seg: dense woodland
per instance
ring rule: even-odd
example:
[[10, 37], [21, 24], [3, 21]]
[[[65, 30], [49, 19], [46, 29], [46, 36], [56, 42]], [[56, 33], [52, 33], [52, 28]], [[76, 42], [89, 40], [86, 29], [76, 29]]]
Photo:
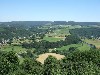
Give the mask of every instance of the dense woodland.
[[45, 60], [44, 64], [42, 64], [34, 59], [32, 58], [27, 57], [24, 61], [23, 63], [19, 64], [19, 62], [18, 58], [14, 52], [0, 52], [0, 75], [29, 75], [27, 74], [32, 75], [99, 75], [100, 73], [100, 50], [92, 50], [83, 52], [76, 51], [70, 52], [66, 54], [65, 52], [65, 58], [61, 60], [57, 60], [55, 57], [51, 56], [50, 56]]
[[[68, 21], [70, 22], [62, 21], [53, 21], [55, 22], [47, 21], [25, 21], [27, 22], [21, 21], [14, 21], [12, 22], [1, 22], [0, 25], [0, 75], [100, 75], [100, 49], [97, 49], [95, 45], [94, 44], [90, 44], [84, 41], [86, 39], [91, 39], [95, 40], [95, 39], [99, 40], [100, 38], [100, 28], [94, 27], [92, 26], [96, 24], [98, 26], [99, 26], [99, 22], [80, 22]], [[44, 60], [44, 64], [36, 60], [39, 56], [40, 54], [44, 54], [45, 53], [53, 53], [60, 54], [66, 56], [62, 59], [61, 60], [57, 60], [57, 58], [52, 56], [48, 56], [47, 59]], [[54, 39], [58, 38], [62, 39], [55, 42], [44, 40], [45, 37], [51, 39], [49, 38], [54, 38]], [[70, 47], [66, 50], [62, 49], [63, 50], [57, 50], [58, 48], [65, 47], [69, 46], [70, 44]], [[72, 46], [73, 44], [83, 48], [82, 50]], [[84, 44], [88, 47], [90, 47], [89, 51], [88, 49], [84, 50]], [[64, 34], [63, 31], [67, 32], [67, 30], [69, 34], [65, 33]], [[56, 32], [61, 30], [64, 30], [60, 33], [61, 32]], [[24, 49], [24, 51], [21, 51], [21, 49]], [[14, 49], [16, 47], [19, 49]], [[80, 26], [77, 27], [77, 24], [78, 25]], [[76, 28], [74, 28], [75, 26], [76, 25]], [[60, 34], [59, 36], [56, 35]], [[51, 52], [50, 50], [51, 48]]]
[[70, 30], [70, 33], [81, 37], [85, 37], [90, 39], [95, 38], [99, 38], [100, 36], [100, 28], [94, 27], [90, 28], [82, 28], [74, 29]]

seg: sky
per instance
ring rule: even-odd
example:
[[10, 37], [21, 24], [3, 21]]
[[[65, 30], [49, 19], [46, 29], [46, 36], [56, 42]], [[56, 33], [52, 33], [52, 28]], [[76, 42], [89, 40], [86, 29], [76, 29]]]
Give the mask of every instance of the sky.
[[85, 22], [100, 22], [100, 0], [0, 0], [0, 22], [17, 21], [68, 21]]

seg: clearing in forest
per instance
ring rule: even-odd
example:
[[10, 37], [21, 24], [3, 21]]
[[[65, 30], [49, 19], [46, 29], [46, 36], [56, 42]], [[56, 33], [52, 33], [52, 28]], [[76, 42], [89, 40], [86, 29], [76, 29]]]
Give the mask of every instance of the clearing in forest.
[[55, 59], [56, 57], [58, 61], [59, 60], [65, 57], [66, 56], [54, 53], [47, 53], [43, 54], [39, 55], [39, 56], [36, 60], [42, 63], [43, 64], [44, 64], [44, 60], [46, 60], [46, 58], [50, 55], [55, 57]]

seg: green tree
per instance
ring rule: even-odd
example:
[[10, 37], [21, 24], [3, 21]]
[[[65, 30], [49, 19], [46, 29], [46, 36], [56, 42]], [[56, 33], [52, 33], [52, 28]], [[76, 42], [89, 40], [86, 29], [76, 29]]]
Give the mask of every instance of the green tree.
[[44, 75], [59, 75], [61, 71], [60, 66], [58, 63], [58, 61], [55, 57], [51, 56], [47, 56], [49, 57], [44, 61]]
[[25, 73], [35, 75], [42, 75], [43, 71], [42, 72], [43, 69], [41, 63], [36, 61], [36, 60], [31, 59], [27, 58], [29, 59], [25, 59], [21, 66], [22, 66], [22, 70], [23, 69]]
[[18, 69], [19, 63], [18, 57], [17, 57], [15, 53], [11, 51], [12, 52], [3, 53], [1, 57], [0, 58], [0, 74], [2, 75], [6, 75], [13, 72], [14, 71]]

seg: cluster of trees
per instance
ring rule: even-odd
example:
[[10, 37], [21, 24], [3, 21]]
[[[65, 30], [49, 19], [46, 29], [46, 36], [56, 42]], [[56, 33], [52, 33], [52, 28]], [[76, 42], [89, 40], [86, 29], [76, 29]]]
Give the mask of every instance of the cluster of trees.
[[100, 50], [91, 50], [89, 51], [82, 52], [78, 51], [74, 51], [68, 54], [65, 54], [65, 58], [60, 60], [58, 60], [54, 57], [53, 56], [49, 56], [44, 62], [44, 64], [39, 63], [41, 62], [36, 61], [36, 59], [26, 58], [25, 59], [20, 65], [19, 60], [16, 54], [17, 53], [11, 52], [0, 52], [0, 75], [99, 75], [100, 73]]
[[[45, 41], [45, 40], [38, 42], [34, 41], [30, 43], [24, 43], [22, 44], [22, 47], [27, 48], [27, 49], [35, 48], [37, 53], [39, 51], [39, 53], [43, 52], [44, 53], [44, 51], [46, 51], [47, 50], [48, 53], [48, 50], [47, 49], [50, 49], [51, 48], [52, 49], [52, 48], [58, 48], [58, 47], [62, 47], [62, 46], [70, 45], [70, 44], [76, 44], [82, 41], [81, 41], [79, 37], [73, 35], [66, 36], [65, 40], [64, 41], [62, 40], [61, 41], [57, 41], [57, 42], [49, 42], [49, 41]], [[34, 39], [33, 40], [34, 40]], [[39, 50], [40, 50], [40, 51]]]
[[1, 44], [3, 40], [8, 40], [8, 41], [14, 38], [18, 39], [26, 37], [24, 38], [26, 38], [30, 39], [31, 37], [31, 36], [35, 35], [36, 37], [40, 37], [40, 39], [44, 39], [42, 38], [46, 35], [44, 34], [48, 32], [48, 30], [46, 29], [40, 29], [36, 26], [35, 28], [33, 25], [33, 27], [26, 29], [27, 28], [23, 28], [23, 26], [19, 28], [20, 27], [12, 27], [8, 26], [10, 27], [0, 27], [0, 42]]
[[76, 35], [80, 36], [81, 37], [85, 37], [90, 39], [93, 38], [99, 38], [100, 36], [100, 28], [96, 28], [93, 27], [89, 28], [79, 28], [70, 30], [70, 33]]
[[0, 75], [6, 75], [13, 72], [17, 69], [18, 69], [19, 62], [18, 58], [15, 54], [14, 52], [1, 52], [0, 50]]
[[17, 36], [21, 37], [25, 37], [30, 35], [29, 31], [28, 31], [25, 29], [19, 29], [15, 27], [2, 27], [1, 29], [3, 30], [0, 30], [0, 36], [1, 34], [0, 39], [12, 39], [14, 37], [19, 37]]
[[0, 22], [0, 25], [2, 26], [6, 26], [10, 25], [8, 26], [20, 27], [24, 26], [24, 28], [35, 26], [39, 26], [49, 24], [47, 23], [51, 23], [51, 21], [14, 21], [10, 22]]

